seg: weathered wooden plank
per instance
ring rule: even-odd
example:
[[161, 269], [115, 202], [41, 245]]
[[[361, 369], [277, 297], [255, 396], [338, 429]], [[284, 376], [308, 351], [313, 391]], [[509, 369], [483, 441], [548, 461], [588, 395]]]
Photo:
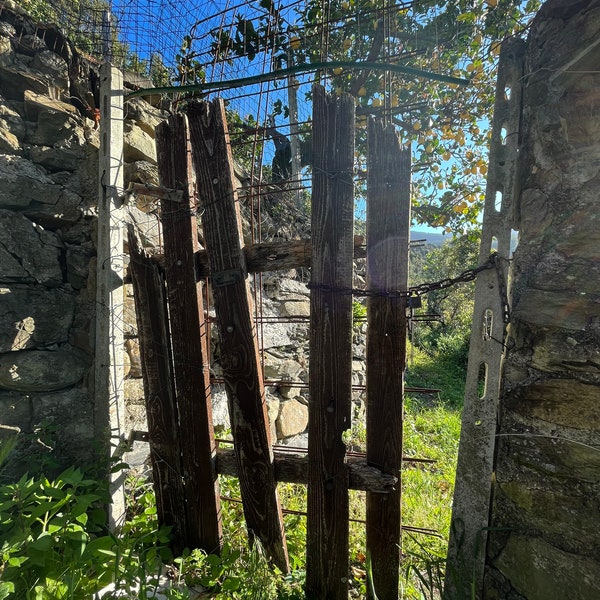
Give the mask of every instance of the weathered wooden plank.
[[168, 318], [164, 277], [159, 268], [144, 252], [133, 225], [128, 224], [129, 249], [131, 257], [129, 268], [133, 284], [140, 349], [151, 461], [159, 522], [173, 527], [174, 551], [181, 551], [185, 545], [183, 541], [186, 527], [184, 498], [173, 377], [171, 365]]
[[[397, 484], [398, 478], [382, 473], [379, 469], [369, 466], [363, 458], [357, 457], [349, 457], [347, 464], [349, 475], [349, 488], [386, 494]], [[308, 454], [294, 454], [274, 451], [275, 478], [279, 482], [285, 482], [307, 484], [308, 480]], [[220, 447], [217, 452], [217, 473], [237, 477], [238, 473], [234, 450]]]
[[[243, 249], [247, 267], [248, 273], [259, 273], [270, 271], [286, 270], [296, 268], [306, 268], [311, 266], [311, 240], [290, 240], [285, 242], [261, 242], [253, 244], [246, 244]], [[198, 281], [210, 276], [210, 272], [206, 250], [199, 250], [195, 252], [196, 277]], [[363, 258], [367, 255], [363, 236], [354, 236], [354, 258]], [[164, 265], [164, 255], [156, 254], [154, 258], [159, 265]]]
[[308, 598], [346, 600], [348, 591], [348, 521], [349, 517], [348, 472], [345, 463], [346, 448], [341, 436], [351, 425], [352, 295], [334, 288], [352, 288], [353, 222], [354, 99], [349, 95], [327, 97], [323, 88], [316, 85], [313, 89], [313, 182], [311, 239], [313, 244], [311, 290], [311, 319], [309, 373], [310, 407], [309, 414], [309, 467], [307, 533], [307, 570], [306, 589]]
[[213, 287], [214, 302], [223, 358], [222, 365], [230, 407], [230, 417], [235, 446], [244, 512], [251, 538], [257, 535], [273, 562], [286, 573], [289, 569], [281, 509], [276, 486], [263, 379], [258, 350], [256, 330], [252, 321], [253, 308], [242, 245], [241, 221], [223, 100], [216, 100], [211, 103], [200, 103], [189, 105], [187, 112], [189, 120], [194, 163], [200, 195], [203, 203], [202, 220]]
[[222, 539], [219, 484], [214, 465], [216, 450], [212, 421], [207, 324], [205, 320], [201, 285], [196, 283], [194, 254], [198, 249], [197, 225], [195, 216], [197, 200], [194, 196], [192, 170], [187, 121], [184, 115], [174, 115], [158, 127], [156, 132], [158, 167], [161, 186], [182, 189], [182, 201], [166, 197], [161, 200], [161, 215], [165, 254], [165, 273], [169, 306], [176, 400], [179, 419], [179, 443], [181, 447], [185, 498], [187, 511], [186, 520], [185, 545], [191, 548], [201, 548], [208, 552], [219, 551]]
[[[285, 270], [297, 268], [307, 268], [311, 266], [311, 240], [290, 240], [285, 242], [262, 242], [254, 244], [247, 244], [243, 250], [247, 266], [248, 273], [259, 273], [269, 271]], [[196, 255], [197, 278], [201, 278], [209, 276], [208, 260], [205, 251], [200, 250]], [[364, 258], [366, 254], [363, 236], [354, 236], [354, 258]]]
[[[410, 222], [410, 150], [402, 149], [393, 126], [384, 127], [383, 123], [370, 119], [368, 130], [367, 225], [367, 289], [374, 292], [383, 292], [408, 289], [409, 230]], [[367, 463], [390, 475], [400, 477], [402, 462], [403, 376], [405, 367], [407, 326], [406, 313], [406, 299], [401, 297], [371, 296], [367, 302], [366, 378], [367, 383]], [[401, 536], [401, 484], [394, 491], [384, 497], [378, 494], [367, 493], [367, 546], [372, 562], [372, 587], [380, 600], [396, 600], [398, 595]]]

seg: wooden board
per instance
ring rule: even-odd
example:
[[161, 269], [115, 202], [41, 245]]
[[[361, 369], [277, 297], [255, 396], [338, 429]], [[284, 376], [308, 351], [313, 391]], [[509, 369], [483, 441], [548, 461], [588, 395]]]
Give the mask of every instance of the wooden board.
[[282, 571], [287, 572], [289, 567], [282, 517], [276, 486], [263, 378], [259, 357], [256, 330], [252, 321], [253, 309], [243, 249], [243, 240], [230, 145], [223, 100], [216, 100], [211, 103], [199, 103], [190, 105], [187, 110], [190, 129], [194, 163], [202, 206], [202, 219], [221, 345], [223, 374], [226, 384], [245, 517], [251, 538], [257, 535], [271, 559]]
[[129, 249], [131, 257], [129, 268], [133, 285], [143, 378], [150, 453], [159, 522], [173, 527], [174, 551], [179, 552], [185, 547], [186, 513], [182, 481], [181, 452], [179, 441], [171, 361], [165, 285], [164, 277], [159, 268], [143, 251], [133, 225], [128, 224]]
[[214, 466], [216, 450], [212, 420], [207, 324], [205, 320], [201, 285], [196, 283], [194, 255], [198, 248], [198, 235], [195, 214], [197, 201], [194, 196], [191, 157], [188, 135], [187, 120], [184, 115], [174, 115], [158, 127], [156, 133], [158, 165], [161, 186], [183, 190], [182, 202], [167, 198], [161, 199], [161, 216], [165, 256], [165, 273], [168, 295], [176, 400], [179, 420], [178, 435], [181, 448], [184, 490], [187, 513], [185, 539], [187, 548], [201, 548], [207, 552], [219, 551], [222, 539], [218, 478]]
[[313, 94], [313, 182], [311, 238], [313, 245], [312, 255], [310, 356], [309, 361], [309, 467], [307, 531], [307, 568], [306, 591], [308, 598], [346, 600], [348, 592], [348, 521], [349, 517], [348, 472], [345, 460], [346, 448], [341, 436], [351, 426], [352, 372], [352, 296], [346, 290], [352, 287], [354, 190], [353, 184], [354, 136], [354, 99], [348, 95], [327, 97], [322, 87], [314, 86]]
[[[408, 281], [409, 230], [410, 222], [410, 150], [402, 150], [393, 126], [384, 127], [382, 123], [371, 119], [368, 128], [367, 226], [367, 289], [375, 294], [407, 289]], [[368, 297], [367, 308], [366, 376], [367, 384], [367, 463], [399, 479], [402, 462], [403, 379], [406, 356], [407, 323], [405, 297], [376, 296]], [[401, 486], [399, 482], [395, 490], [386, 495], [367, 493], [367, 548], [371, 561], [374, 589], [379, 600], [396, 600], [398, 596], [401, 538]]]

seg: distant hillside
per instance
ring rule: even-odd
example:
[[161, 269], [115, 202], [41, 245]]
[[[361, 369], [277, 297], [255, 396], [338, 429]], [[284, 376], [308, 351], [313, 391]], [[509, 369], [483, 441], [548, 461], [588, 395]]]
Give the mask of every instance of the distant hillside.
[[453, 238], [449, 235], [444, 235], [440, 233], [421, 231], [412, 230], [410, 233], [410, 237], [411, 241], [419, 241], [424, 240], [424, 243], [438, 246], [443, 244], [446, 240], [447, 241]]

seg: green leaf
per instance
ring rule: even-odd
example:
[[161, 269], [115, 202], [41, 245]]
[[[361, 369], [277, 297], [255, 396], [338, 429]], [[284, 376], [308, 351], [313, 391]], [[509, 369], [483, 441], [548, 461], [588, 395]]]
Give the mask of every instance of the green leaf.
[[241, 584], [241, 579], [238, 577], [230, 576], [223, 582], [222, 586], [222, 590], [232, 592], [238, 590]]
[[15, 592], [15, 588], [14, 583], [10, 582], [0, 582], [0, 600], [4, 600], [10, 596], [10, 594], [14, 593]]

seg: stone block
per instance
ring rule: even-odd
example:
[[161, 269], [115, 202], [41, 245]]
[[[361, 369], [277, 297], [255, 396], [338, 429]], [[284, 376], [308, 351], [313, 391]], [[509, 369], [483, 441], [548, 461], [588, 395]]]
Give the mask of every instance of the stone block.
[[127, 122], [124, 129], [124, 158], [126, 162], [142, 161], [146, 161], [156, 165], [156, 150], [154, 137], [136, 125]]
[[47, 80], [43, 77], [26, 69], [23, 65], [12, 65], [0, 64], [0, 91], [3, 95], [12, 100], [23, 101], [25, 92], [32, 91], [35, 93], [48, 96], [49, 94], [49, 85]]
[[43, 230], [21, 214], [0, 209], [0, 281], [22, 283], [42, 283], [50, 287], [56, 287], [62, 284], [63, 276], [60, 261], [60, 250], [61, 244], [56, 234]]
[[297, 435], [305, 431], [308, 424], [308, 407], [296, 400], [289, 400], [281, 402], [280, 406], [279, 415], [277, 419], [277, 435], [278, 439], [286, 438]]
[[0, 287], [0, 352], [17, 351], [66, 342], [74, 319], [75, 301], [73, 294], [61, 289], [50, 289], [40, 286], [5, 285]]
[[81, 380], [89, 368], [91, 359], [85, 353], [68, 345], [66, 345], [54, 350], [27, 350], [11, 352], [0, 354], [0, 388], [14, 391], [27, 392], [43, 392], [60, 390], [74, 385]]
[[554, 599], [587, 600], [600, 597], [600, 563], [584, 556], [576, 556], [558, 549], [539, 537], [515, 535], [509, 535], [508, 541], [502, 552], [494, 562], [494, 566], [508, 579], [515, 590], [528, 600], [545, 600]]
[[33, 202], [56, 203], [62, 191], [60, 186], [56, 185], [47, 175], [43, 168], [26, 159], [19, 156], [13, 156], [2, 154], [0, 158], [0, 180], [2, 184], [0, 188], [0, 208], [7, 208], [20, 209], [28, 206]]

